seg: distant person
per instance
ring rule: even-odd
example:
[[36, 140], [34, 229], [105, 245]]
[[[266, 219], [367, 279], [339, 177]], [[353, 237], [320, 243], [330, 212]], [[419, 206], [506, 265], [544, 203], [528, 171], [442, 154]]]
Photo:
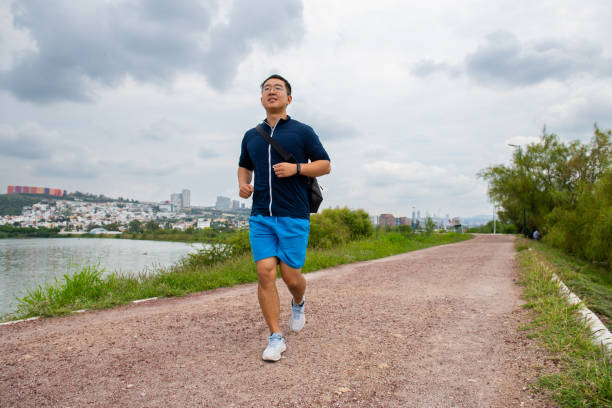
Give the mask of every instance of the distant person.
[[[286, 342], [280, 328], [280, 303], [276, 283], [277, 265], [279, 265], [281, 275], [293, 297], [290, 330], [301, 331], [305, 323], [304, 309], [306, 282], [301, 272], [305, 259], [310, 227], [309, 219], [310, 215], [306, 176], [317, 177], [331, 172], [330, 159], [313, 129], [287, 115], [287, 106], [292, 102], [291, 87], [288, 81], [275, 73], [261, 83], [261, 102], [266, 112], [266, 119], [261, 123], [262, 128], [288, 152], [294, 156], [297, 163], [285, 162], [277, 151], [254, 128], [247, 131], [242, 140], [238, 171], [239, 195], [245, 199], [253, 195], [252, 209], [249, 224], [249, 236], [258, 276], [258, 299], [265, 320], [270, 330], [268, 345], [261, 356], [263, 360], [278, 361], [286, 348]], [[255, 172], [254, 184], [250, 184]]]
[[536, 228], [533, 233], [533, 239], [539, 241], [541, 239], [541, 235], [539, 231]]

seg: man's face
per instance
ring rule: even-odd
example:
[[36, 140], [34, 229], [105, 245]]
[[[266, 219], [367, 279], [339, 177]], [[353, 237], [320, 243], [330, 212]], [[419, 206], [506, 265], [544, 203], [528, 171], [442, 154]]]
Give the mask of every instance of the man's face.
[[265, 82], [262, 91], [261, 102], [266, 111], [273, 112], [283, 112], [291, 102], [292, 98], [287, 92], [284, 81], [276, 78], [272, 78]]

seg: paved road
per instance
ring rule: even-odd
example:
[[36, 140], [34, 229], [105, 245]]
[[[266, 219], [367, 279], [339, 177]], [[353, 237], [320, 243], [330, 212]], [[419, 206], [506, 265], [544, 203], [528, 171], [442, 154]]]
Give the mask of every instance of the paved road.
[[[482, 407], [547, 406], [551, 404], [527, 388], [542, 359], [531, 342], [516, 329], [526, 316], [521, 309], [520, 288], [515, 283], [513, 237], [481, 235], [469, 241], [427, 249], [378, 260], [336, 267], [307, 275], [307, 325], [299, 334], [286, 333], [288, 349], [279, 363], [265, 363], [259, 359], [268, 335], [256, 299], [256, 286], [251, 284], [173, 299], [166, 299], [113, 309], [0, 327], [0, 406], [185, 407], [276, 406]], [[288, 333], [289, 295], [280, 280], [283, 327]]]

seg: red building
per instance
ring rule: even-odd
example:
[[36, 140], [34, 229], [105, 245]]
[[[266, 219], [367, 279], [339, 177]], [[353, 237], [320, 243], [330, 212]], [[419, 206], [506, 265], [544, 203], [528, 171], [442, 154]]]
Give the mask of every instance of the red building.
[[7, 194], [41, 194], [54, 196], [59, 197], [63, 197], [63, 190], [45, 187], [23, 186], [13, 186], [9, 185], [7, 189]]
[[391, 214], [381, 214], [379, 217], [379, 225], [384, 226], [395, 226], [395, 217]]

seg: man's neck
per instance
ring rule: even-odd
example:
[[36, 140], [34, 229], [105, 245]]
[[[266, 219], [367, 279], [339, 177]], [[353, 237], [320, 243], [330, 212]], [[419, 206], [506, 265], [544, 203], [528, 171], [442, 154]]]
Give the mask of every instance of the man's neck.
[[282, 119], [287, 119], [287, 115], [286, 111], [278, 113], [267, 112], [266, 115], [266, 121], [271, 128], [275, 127], [279, 120]]

